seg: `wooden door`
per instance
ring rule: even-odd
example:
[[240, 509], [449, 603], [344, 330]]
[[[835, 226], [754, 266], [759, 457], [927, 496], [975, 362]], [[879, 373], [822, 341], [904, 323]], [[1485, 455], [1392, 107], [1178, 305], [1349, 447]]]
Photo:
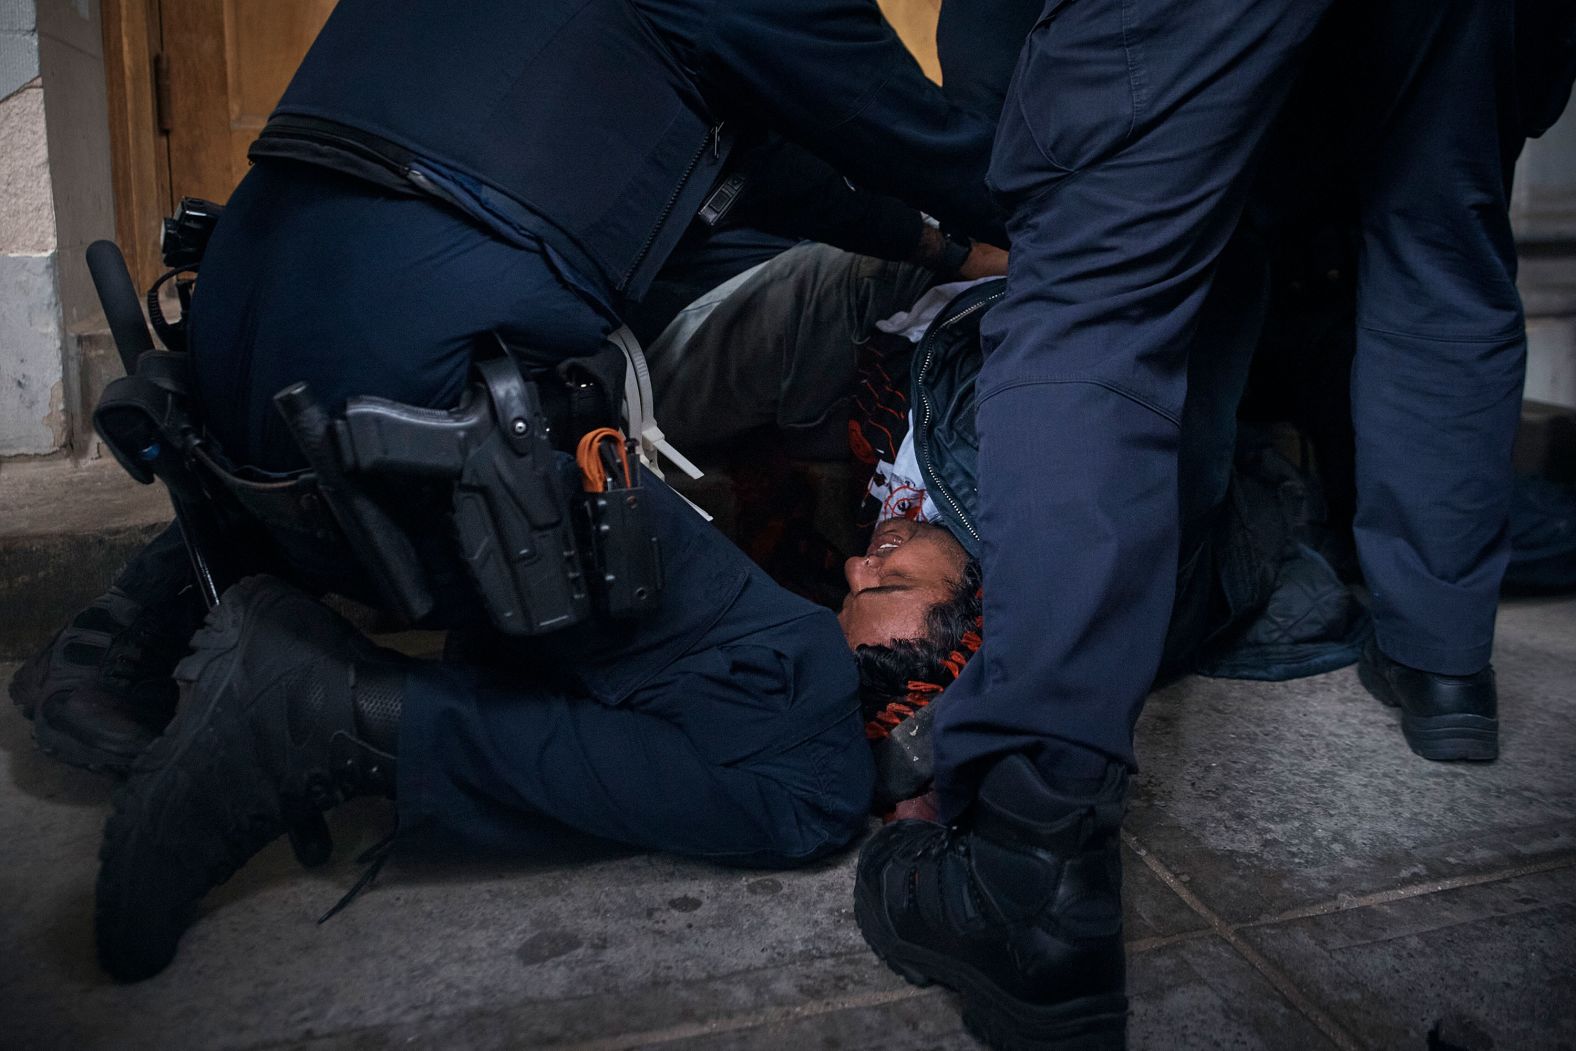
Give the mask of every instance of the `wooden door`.
[[927, 76], [937, 83], [942, 82], [936, 47], [936, 30], [942, 0], [877, 0], [883, 13], [908, 48], [916, 57]]
[[246, 171], [245, 153], [333, 7], [335, 0], [102, 0], [117, 235], [138, 285], [144, 288], [162, 270], [158, 248], [161, 223], [182, 196], [196, 196], [224, 202]]
[[167, 143], [172, 197], [199, 196], [223, 203], [247, 170], [246, 153], [335, 4], [335, 0], [159, 0], [161, 35], [161, 115]]

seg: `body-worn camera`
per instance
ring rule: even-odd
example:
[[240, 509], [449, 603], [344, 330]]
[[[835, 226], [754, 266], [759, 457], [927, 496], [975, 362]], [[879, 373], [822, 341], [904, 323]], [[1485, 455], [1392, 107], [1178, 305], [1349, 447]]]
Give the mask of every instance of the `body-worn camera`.
[[183, 197], [178, 206], [175, 215], [164, 219], [160, 246], [164, 265], [171, 270], [194, 271], [198, 269], [207, 245], [224, 209], [222, 205], [196, 197]]
[[[183, 197], [175, 215], [164, 220], [161, 241], [161, 255], [167, 271], [156, 280], [145, 296], [149, 320], [166, 347], [173, 351], [184, 351], [186, 347], [186, 318], [190, 310], [192, 292], [195, 282], [191, 275], [197, 273], [207, 246], [223, 212], [223, 206], [200, 198]], [[173, 322], [165, 314], [159, 291], [173, 279], [181, 312]]]

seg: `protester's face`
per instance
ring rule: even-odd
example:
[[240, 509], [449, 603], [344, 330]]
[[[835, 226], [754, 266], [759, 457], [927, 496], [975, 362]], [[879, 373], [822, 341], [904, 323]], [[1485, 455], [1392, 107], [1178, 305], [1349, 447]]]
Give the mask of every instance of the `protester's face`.
[[850, 558], [844, 565], [850, 592], [837, 616], [852, 649], [862, 645], [887, 645], [895, 640], [921, 638], [925, 633], [925, 616], [932, 606], [950, 599], [965, 569], [966, 553], [944, 528], [895, 518], [876, 527], [865, 556]]

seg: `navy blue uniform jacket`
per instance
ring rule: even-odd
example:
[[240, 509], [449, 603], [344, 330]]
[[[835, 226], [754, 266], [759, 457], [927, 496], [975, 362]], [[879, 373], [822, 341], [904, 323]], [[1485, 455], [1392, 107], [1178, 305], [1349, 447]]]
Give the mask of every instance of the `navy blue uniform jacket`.
[[800, 144], [868, 189], [894, 195], [975, 237], [1005, 244], [1000, 220], [983, 182], [994, 128], [988, 119], [953, 106], [921, 72], [871, 0], [466, 0], [341, 0], [294, 78], [251, 155], [312, 161], [408, 192], [437, 195], [506, 237], [547, 246], [608, 301], [639, 297], [724, 170], [738, 133], [773, 131]]

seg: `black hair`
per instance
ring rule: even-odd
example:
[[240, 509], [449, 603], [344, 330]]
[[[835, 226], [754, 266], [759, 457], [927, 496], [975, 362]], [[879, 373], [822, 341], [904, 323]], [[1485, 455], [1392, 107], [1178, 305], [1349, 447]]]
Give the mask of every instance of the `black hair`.
[[892, 699], [908, 694], [910, 680], [946, 686], [957, 674], [947, 663], [962, 647], [965, 633], [979, 630], [982, 600], [981, 593], [982, 570], [978, 559], [969, 557], [949, 598], [932, 606], [925, 615], [925, 634], [918, 638], [897, 640], [885, 645], [860, 645], [854, 651], [859, 674], [860, 703], [868, 720]]

